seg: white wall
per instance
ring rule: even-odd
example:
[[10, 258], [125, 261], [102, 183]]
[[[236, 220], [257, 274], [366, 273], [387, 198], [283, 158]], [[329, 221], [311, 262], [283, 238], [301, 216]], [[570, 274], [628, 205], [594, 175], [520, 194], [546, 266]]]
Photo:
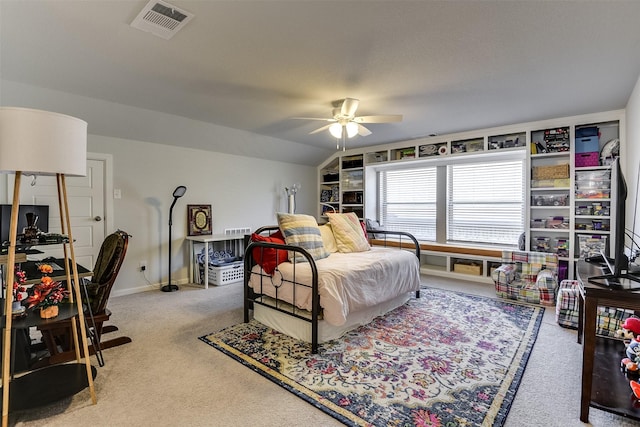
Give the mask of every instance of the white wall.
[[[638, 194], [638, 186], [640, 170], [640, 78], [639, 78], [626, 106], [626, 138], [623, 155], [626, 164], [625, 173], [628, 189], [626, 220], [628, 229], [635, 223], [634, 233], [640, 237], [640, 209], [637, 205], [636, 195]], [[634, 215], [636, 216], [634, 222]]]
[[148, 261], [146, 276], [153, 285], [166, 283], [168, 272], [168, 215], [174, 189], [180, 184], [188, 187], [185, 196], [178, 200], [173, 212], [172, 245], [172, 279], [185, 284], [188, 280], [188, 245], [184, 238], [187, 232], [187, 204], [212, 204], [213, 233], [222, 233], [225, 228], [248, 227], [254, 229], [262, 225], [276, 224], [275, 212], [287, 210], [284, 187], [299, 182], [302, 186], [297, 198], [298, 212], [313, 212], [316, 192], [316, 168], [258, 159], [137, 141], [90, 135], [88, 142], [88, 151], [112, 154], [114, 159], [114, 188], [121, 190], [122, 199], [114, 199], [114, 226], [132, 234], [126, 259], [114, 289], [114, 295], [144, 290], [147, 286], [144, 276], [138, 270], [139, 261]]
[[[225, 228], [250, 227], [275, 224], [275, 212], [287, 210], [284, 188], [298, 182], [303, 186], [297, 196], [297, 212], [315, 213], [317, 188], [315, 162], [308, 159], [325, 159], [329, 152], [315, 148], [166, 114], [8, 81], [0, 79], [0, 105], [28, 107], [60, 112], [84, 119], [89, 123], [88, 152], [113, 155], [114, 188], [121, 190], [122, 198], [114, 201], [114, 227], [123, 229], [132, 235], [127, 255], [112, 294], [119, 295], [155, 288], [166, 283], [168, 272], [168, 210], [173, 199], [172, 192], [179, 185], [185, 185], [188, 191], [175, 205], [172, 234], [172, 280], [182, 284], [188, 281], [188, 246], [185, 242], [187, 204], [212, 204], [214, 233], [222, 233]], [[0, 203], [8, 203], [10, 196], [5, 175], [0, 175]], [[148, 262], [146, 279], [138, 268], [141, 259]], [[169, 144], [177, 140], [190, 148], [179, 148]], [[117, 129], [116, 133], [108, 134], [108, 129]]]
[[[174, 189], [180, 184], [188, 187], [185, 196], [178, 200], [173, 212], [172, 245], [172, 282], [188, 283], [189, 246], [185, 239], [187, 232], [187, 204], [212, 204], [213, 233], [222, 233], [225, 228], [248, 227], [252, 229], [276, 223], [275, 212], [288, 210], [284, 188], [298, 182], [302, 186], [297, 196], [297, 212], [314, 214], [317, 172], [315, 167], [259, 159], [117, 138], [88, 135], [88, 152], [112, 154], [113, 158], [113, 188], [121, 190], [121, 199], [112, 199], [114, 206], [113, 225], [132, 235], [125, 260], [113, 290], [113, 295], [122, 295], [156, 288], [161, 284], [166, 284], [168, 273], [168, 215]], [[9, 203], [6, 175], [0, 175], [0, 202]], [[146, 278], [138, 269], [141, 260], [147, 261]]]

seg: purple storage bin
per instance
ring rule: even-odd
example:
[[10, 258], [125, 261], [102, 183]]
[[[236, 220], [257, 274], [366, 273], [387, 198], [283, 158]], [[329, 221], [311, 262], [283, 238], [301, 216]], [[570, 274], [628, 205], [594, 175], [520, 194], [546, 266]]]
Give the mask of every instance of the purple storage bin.
[[560, 263], [558, 269], [558, 282], [561, 282], [567, 278], [568, 267], [566, 264], [562, 263]]
[[599, 153], [597, 152], [577, 153], [575, 155], [575, 167], [586, 167], [599, 166]]

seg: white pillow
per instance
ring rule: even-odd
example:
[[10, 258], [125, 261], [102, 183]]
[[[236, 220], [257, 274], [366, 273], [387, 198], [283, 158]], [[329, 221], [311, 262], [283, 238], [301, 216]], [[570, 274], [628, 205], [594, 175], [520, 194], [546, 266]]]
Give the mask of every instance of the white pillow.
[[370, 250], [370, 245], [364, 234], [360, 221], [355, 213], [351, 212], [349, 213], [327, 213], [336, 242], [337, 246], [339, 252], [347, 253], [354, 252], [361, 252]]
[[321, 225], [319, 227], [326, 252], [333, 253], [338, 252], [337, 244], [330, 224], [328, 222], [327, 224]]

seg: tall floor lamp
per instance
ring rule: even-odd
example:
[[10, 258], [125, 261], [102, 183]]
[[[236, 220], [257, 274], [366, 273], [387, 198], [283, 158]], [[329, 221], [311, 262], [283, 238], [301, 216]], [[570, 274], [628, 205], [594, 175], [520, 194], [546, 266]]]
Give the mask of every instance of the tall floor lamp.
[[174, 190], [173, 195], [174, 199], [170, 207], [169, 216], [169, 261], [168, 265], [169, 269], [168, 274], [168, 284], [164, 286], [160, 289], [164, 292], [173, 292], [179, 289], [177, 285], [172, 284], [171, 278], [172, 268], [171, 264], [172, 256], [172, 212], [177, 200], [185, 194], [186, 190], [186, 186], [179, 186]]
[[[70, 300], [75, 301], [80, 332], [76, 332], [76, 323], [72, 322], [73, 332], [78, 368], [82, 371], [80, 360], [81, 356], [78, 339], [80, 338], [85, 362], [87, 381], [93, 403], [97, 403], [93, 381], [94, 368], [90, 365], [86, 331], [79, 284], [79, 277], [75, 257], [66, 190], [65, 176], [86, 176], [86, 157], [87, 123], [74, 117], [56, 113], [32, 109], [8, 107], [0, 107], [0, 173], [15, 173], [12, 208], [11, 212], [6, 282], [13, 284], [14, 279], [20, 184], [22, 175], [55, 175], [57, 180], [58, 198], [62, 230], [67, 233], [69, 242], [63, 246], [65, 267], [71, 266], [73, 274], [73, 281], [69, 268], [65, 268], [67, 283], [71, 291]], [[10, 383], [12, 375], [10, 371], [12, 338], [12, 307], [13, 293], [8, 285], [5, 297], [5, 323], [3, 335], [2, 372], [2, 426], [8, 425]], [[13, 381], [17, 381], [32, 374], [28, 374]]]

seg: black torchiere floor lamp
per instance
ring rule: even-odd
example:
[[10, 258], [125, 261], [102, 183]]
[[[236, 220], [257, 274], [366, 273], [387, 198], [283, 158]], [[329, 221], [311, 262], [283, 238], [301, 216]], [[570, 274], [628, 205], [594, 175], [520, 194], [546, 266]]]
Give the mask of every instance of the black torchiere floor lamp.
[[168, 267], [169, 265], [168, 278], [168, 284], [160, 288], [164, 292], [173, 292], [179, 289], [177, 285], [172, 284], [171, 277], [172, 268], [171, 264], [172, 256], [172, 212], [175, 205], [178, 199], [184, 195], [187, 190], [185, 186], [179, 186], [174, 190], [173, 195], [174, 199], [170, 207], [169, 216], [169, 260]]

